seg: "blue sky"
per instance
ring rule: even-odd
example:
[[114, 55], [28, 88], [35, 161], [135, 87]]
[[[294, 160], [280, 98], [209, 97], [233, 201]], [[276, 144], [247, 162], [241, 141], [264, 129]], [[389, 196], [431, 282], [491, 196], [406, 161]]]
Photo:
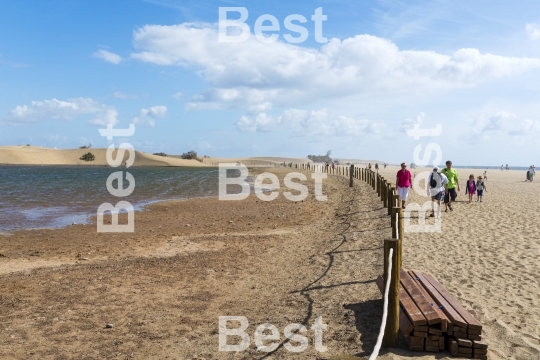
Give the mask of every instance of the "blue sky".
[[[336, 158], [376, 158], [396, 163], [413, 161], [413, 149], [419, 144], [437, 143], [442, 150], [442, 157], [463, 165], [540, 164], [540, 4], [536, 1], [391, 1], [175, 1], [171, 0], [91, 1], [54, 0], [5, 2], [0, 3], [0, 145], [27, 144], [70, 149], [89, 143], [102, 148], [109, 144], [97, 131], [109, 122], [120, 128], [136, 123], [136, 134], [127, 140], [139, 151], [177, 154], [194, 148], [198, 153], [218, 157], [253, 156], [280, 156], [303, 157], [332, 150]], [[249, 13], [247, 23], [252, 28], [259, 15], [270, 14], [280, 21], [279, 40], [266, 45], [253, 36], [239, 44], [218, 42], [218, 7], [245, 7]], [[300, 44], [289, 44], [284, 38], [283, 20], [294, 13], [307, 17], [308, 40]], [[425, 127], [444, 126], [440, 136], [415, 140], [406, 135], [406, 129], [420, 123]], [[329, 41], [324, 44], [316, 42], [311, 16], [319, 6], [328, 19], [323, 23], [323, 34]]]

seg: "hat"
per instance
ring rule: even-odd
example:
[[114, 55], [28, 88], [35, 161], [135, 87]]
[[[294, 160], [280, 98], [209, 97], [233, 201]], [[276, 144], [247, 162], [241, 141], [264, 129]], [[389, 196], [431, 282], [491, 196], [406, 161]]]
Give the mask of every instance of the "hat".
[[437, 166], [433, 168], [433, 170], [438, 172], [439, 170], [439, 166], [438, 168]]

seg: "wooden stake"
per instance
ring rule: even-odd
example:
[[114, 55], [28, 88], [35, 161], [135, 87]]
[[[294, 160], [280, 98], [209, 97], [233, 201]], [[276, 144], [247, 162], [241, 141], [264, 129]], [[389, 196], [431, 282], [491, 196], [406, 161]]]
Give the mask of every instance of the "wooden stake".
[[392, 205], [393, 197], [393, 190], [392, 186], [389, 186], [388, 193], [388, 201], [387, 205], [388, 209], [388, 215], [391, 215], [392, 213], [393, 203]]
[[390, 274], [390, 283], [388, 295], [388, 315], [386, 321], [385, 331], [382, 344], [383, 347], [397, 347], [399, 342], [398, 340], [399, 324], [399, 297], [400, 275], [400, 266], [399, 266], [401, 255], [401, 243], [395, 239], [384, 239], [384, 281], [385, 287], [388, 276], [388, 261], [390, 249], [393, 249], [392, 264], [392, 268]]
[[383, 184], [381, 196], [383, 203], [383, 207], [387, 207], [387, 197], [388, 193], [387, 184], [386, 180], [383, 180]]
[[349, 175], [350, 180], [349, 185], [351, 187], [353, 187], [353, 179], [354, 169], [354, 165], [351, 165], [350, 168], [350, 173], [349, 171], [350, 177]]

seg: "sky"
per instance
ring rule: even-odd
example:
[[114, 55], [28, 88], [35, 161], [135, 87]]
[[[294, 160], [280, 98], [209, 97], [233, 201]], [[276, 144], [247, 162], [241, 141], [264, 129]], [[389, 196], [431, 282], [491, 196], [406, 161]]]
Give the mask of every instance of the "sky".
[[[116, 129], [135, 124], [135, 134], [128, 138], [114, 138], [114, 143], [129, 142], [137, 151], [179, 154], [192, 150], [211, 157], [270, 156], [305, 157], [310, 154], [321, 155], [330, 149], [334, 158], [379, 159], [391, 163], [414, 162], [418, 164], [452, 160], [455, 165], [526, 166], [540, 163], [540, 2], [531, 0], [509, 1], [351, 1], [266, 1], [94, 0], [19, 0], [0, 4], [0, 146], [28, 144], [63, 149], [91, 144], [95, 147], [106, 147], [111, 143], [97, 131], [111, 123]], [[416, 127], [434, 130], [439, 123], [443, 130], [435, 136], [415, 138], [406, 131]], [[261, 24], [267, 28], [256, 33]]]

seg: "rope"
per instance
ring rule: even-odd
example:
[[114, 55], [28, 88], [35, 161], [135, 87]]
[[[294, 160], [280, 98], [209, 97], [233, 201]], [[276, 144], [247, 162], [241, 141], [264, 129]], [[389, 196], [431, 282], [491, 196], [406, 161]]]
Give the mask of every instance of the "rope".
[[375, 360], [379, 353], [384, 335], [387, 316], [388, 314], [388, 296], [390, 283], [391, 279], [392, 261], [393, 249], [391, 248], [389, 252], [387, 279], [384, 295], [384, 307], [383, 312], [382, 323], [376, 344], [373, 352], [369, 358], [369, 360]]

